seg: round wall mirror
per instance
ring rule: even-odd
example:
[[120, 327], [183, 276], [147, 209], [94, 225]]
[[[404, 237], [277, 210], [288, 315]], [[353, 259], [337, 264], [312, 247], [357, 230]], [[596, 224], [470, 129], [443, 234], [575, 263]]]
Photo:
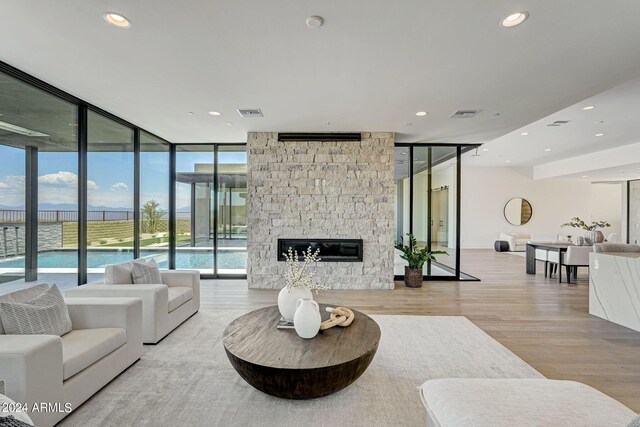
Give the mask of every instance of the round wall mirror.
[[523, 225], [529, 222], [532, 216], [532, 208], [530, 203], [524, 198], [517, 197], [513, 198], [506, 203], [504, 209], [504, 214], [505, 218], [510, 224], [515, 225]]

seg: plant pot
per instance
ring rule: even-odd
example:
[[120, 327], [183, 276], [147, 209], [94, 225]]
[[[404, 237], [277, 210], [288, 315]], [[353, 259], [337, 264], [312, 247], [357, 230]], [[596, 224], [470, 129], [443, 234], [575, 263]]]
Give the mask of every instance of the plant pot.
[[590, 244], [603, 243], [604, 241], [604, 235], [601, 231], [597, 230], [593, 231], [588, 231], [585, 236], [587, 240], [590, 240]]
[[416, 269], [405, 266], [404, 282], [407, 287], [416, 288], [421, 288], [423, 279], [422, 269]]

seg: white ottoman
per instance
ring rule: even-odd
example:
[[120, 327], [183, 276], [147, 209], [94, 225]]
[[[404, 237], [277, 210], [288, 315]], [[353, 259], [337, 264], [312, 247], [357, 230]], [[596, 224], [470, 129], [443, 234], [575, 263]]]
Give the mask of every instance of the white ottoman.
[[544, 379], [471, 379], [451, 378], [429, 380], [421, 386], [421, 396], [428, 413], [427, 427], [446, 427], [471, 426], [475, 427], [550, 426], [559, 427], [564, 426], [625, 427], [637, 416], [634, 412], [619, 402], [591, 387], [579, 382]]

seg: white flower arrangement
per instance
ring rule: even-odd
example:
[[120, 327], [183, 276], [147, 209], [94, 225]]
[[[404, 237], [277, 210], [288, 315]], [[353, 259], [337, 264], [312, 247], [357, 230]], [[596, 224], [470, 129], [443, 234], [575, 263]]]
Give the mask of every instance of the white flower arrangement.
[[283, 253], [286, 261], [286, 272], [285, 276], [286, 282], [286, 288], [290, 289], [294, 287], [306, 287], [317, 292], [320, 290], [327, 290], [329, 287], [312, 282], [316, 272], [310, 267], [316, 267], [321, 258], [319, 258], [320, 248], [313, 252], [310, 245], [306, 251], [302, 253], [304, 257], [304, 262], [299, 262], [298, 252], [289, 247], [287, 252]]

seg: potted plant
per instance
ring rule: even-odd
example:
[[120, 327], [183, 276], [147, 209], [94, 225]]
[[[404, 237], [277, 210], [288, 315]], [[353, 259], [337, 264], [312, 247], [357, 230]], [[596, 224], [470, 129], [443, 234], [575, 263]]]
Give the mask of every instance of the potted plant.
[[602, 232], [598, 229], [609, 227], [612, 225], [605, 221], [593, 221], [589, 224], [582, 220], [578, 217], [574, 217], [568, 222], [561, 225], [563, 227], [569, 227], [580, 228], [587, 231], [586, 239], [591, 242], [586, 242], [589, 244], [602, 243], [604, 240], [604, 236]]
[[436, 260], [434, 255], [439, 254], [443, 254], [448, 255], [446, 251], [429, 251], [427, 246], [419, 249], [415, 236], [410, 233], [406, 233], [410, 244], [407, 245], [402, 242], [396, 243], [395, 248], [401, 251], [402, 255], [399, 256], [409, 264], [405, 267], [404, 282], [407, 287], [417, 288], [422, 286], [423, 272], [423, 267], [425, 262], [431, 260]]

